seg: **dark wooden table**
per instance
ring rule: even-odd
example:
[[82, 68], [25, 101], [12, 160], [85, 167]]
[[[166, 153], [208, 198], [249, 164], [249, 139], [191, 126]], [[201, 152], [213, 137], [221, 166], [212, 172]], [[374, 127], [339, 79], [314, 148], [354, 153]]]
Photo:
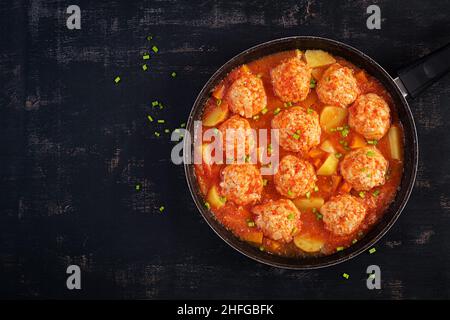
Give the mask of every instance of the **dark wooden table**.
[[[341, 40], [367, 53], [394, 75], [397, 69], [420, 56], [446, 44], [450, 39], [450, 1], [375, 1], [381, 8], [382, 30], [368, 30], [366, 9], [372, 1], [172, 1], [75, 1], [81, 8], [81, 30], [67, 30], [66, 25], [68, 1], [1, 1], [0, 11], [0, 298], [286, 298], [290, 299], [347, 298], [450, 298], [450, 139], [448, 122], [450, 118], [450, 76], [446, 76], [417, 99], [409, 101], [417, 123], [420, 142], [420, 162], [416, 185], [409, 204], [395, 226], [377, 245], [375, 254], [364, 254], [346, 263], [321, 270], [305, 272], [282, 270], [255, 263], [231, 249], [213, 233], [196, 210], [186, 185], [182, 167], [170, 163], [170, 152], [173, 144], [164, 130], [179, 127], [186, 119], [196, 95], [212, 73], [232, 56], [251, 46], [272, 39], [293, 35], [318, 35]], [[80, 265], [82, 272], [82, 290], [66, 290], [66, 267], [71, 264]], [[366, 267], [372, 264], [380, 265], [382, 274], [382, 290], [366, 289]], [[147, 113], [167, 121], [163, 125], [148, 122]], [[142, 55], [151, 52], [147, 71], [142, 70]], [[151, 108], [155, 99], [166, 105], [162, 110]], [[160, 49], [156, 55], [150, 50], [154, 44]], [[122, 77], [118, 85], [113, 81], [116, 76]], [[351, 276], [347, 281], [341, 275], [345, 272]]]

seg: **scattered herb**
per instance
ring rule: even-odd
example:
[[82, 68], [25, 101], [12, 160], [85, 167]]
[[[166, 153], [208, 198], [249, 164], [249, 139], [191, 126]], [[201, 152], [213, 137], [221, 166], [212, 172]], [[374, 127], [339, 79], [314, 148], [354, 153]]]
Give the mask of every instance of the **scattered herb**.
[[171, 77], [175, 78], [177, 75], [177, 73], [176, 72], [172, 72], [171, 75]]
[[376, 248], [371, 248], [369, 251], [370, 254], [372, 254], [376, 252]]
[[151, 122], [153, 122], [153, 119], [151, 115], [147, 115], [148, 120]]
[[371, 145], [377, 145], [378, 141], [376, 140], [367, 140], [367, 143]]
[[169, 129], [165, 129], [164, 131], [165, 133], [169, 133], [171, 131]]
[[355, 244], [358, 240], [357, 239], [353, 239], [352, 242], [352, 244]]
[[153, 37], [152, 35], [148, 35], [147, 38], [148, 41], [150, 41], [154, 38]]
[[220, 106], [222, 102], [222, 100], [221, 99], [217, 99], [216, 102], [217, 106]]
[[269, 111], [267, 110], [269, 109], [265, 108], [261, 110], [261, 112], [263, 115], [267, 113]]
[[285, 108], [291, 107], [292, 106], [292, 102], [285, 102], [284, 105]]
[[143, 72], [144, 71], [148, 70], [148, 66], [146, 64], [142, 65]]
[[315, 212], [316, 218], [318, 220], [322, 220], [323, 219], [323, 215], [319, 212]]
[[373, 191], [372, 195], [373, 193], [373, 196], [377, 197], [380, 193], [380, 190], [376, 189], [378, 190]]
[[306, 198], [309, 199], [310, 199], [311, 195], [311, 192], [309, 191], [307, 192], [306, 193]]
[[317, 192], [319, 191], [319, 187], [318, 186], [314, 186], [314, 191]]
[[267, 179], [263, 179], [263, 186], [266, 186], [268, 182], [268, 180]]
[[315, 111], [311, 108], [307, 108], [307, 113], [309, 114], [311, 114]]
[[345, 250], [344, 249], [344, 247], [340, 246], [341, 247], [337, 247], [336, 250], [337, 252]]
[[117, 76], [114, 80], [114, 81], [117, 85], [121, 80], [121, 77], [119, 76]]
[[264, 251], [266, 249], [262, 246], [260, 246], [259, 249], [260, 251]]
[[371, 150], [367, 151], [366, 155], [369, 157], [371, 157], [375, 156], [375, 152]]
[[144, 54], [146, 55], [143, 55], [142, 59], [143, 57], [143, 60], [147, 60], [150, 59], [150, 55], [148, 54]]
[[335, 153], [335, 157], [338, 159], [342, 158], [343, 154], [342, 156], [342, 153]]
[[297, 140], [300, 139], [300, 135], [299, 135], [295, 133], [292, 135], [293, 138]]
[[360, 191], [359, 193], [359, 197], [364, 198], [365, 198], [365, 192], [364, 191]]
[[161, 124], [165, 123], [165, 120], [160, 119], [158, 120], [156, 121]]
[[153, 47], [152, 45], [152, 49], [154, 53], [157, 53], [159, 51], [158, 47], [154, 45]]
[[255, 227], [255, 222], [253, 221], [248, 221], [247, 223], [248, 227]]
[[294, 195], [292, 191], [290, 190], [288, 190], [288, 194], [289, 196], [293, 196]]
[[186, 124], [185, 123], [181, 123], [180, 127], [183, 128], [185, 128]]
[[277, 115], [281, 110], [279, 107], [275, 109], [273, 113], [275, 114], [273, 115]]
[[345, 273], [343, 273], [343, 277], [346, 279], [349, 279], [349, 274]]
[[152, 104], [153, 107], [155, 107], [159, 105], [159, 102], [157, 101], [153, 101]]
[[135, 189], [137, 191], [139, 191], [141, 187], [140, 184], [136, 184]]
[[207, 209], [210, 209], [210, 204], [207, 202], [205, 202], [204, 205]]
[[158, 132], [154, 132], [155, 136], [159, 137], [160, 135], [160, 133]]
[[290, 213], [287, 217], [289, 221], [290, 220], [294, 219], [294, 215], [295, 217], [294, 213]]
[[164, 206], [161, 206], [159, 209], [160, 212], [163, 212], [165, 208]]
[[313, 79], [311, 79], [310, 82], [310, 88], [315, 88], [316, 86], [316, 81]]

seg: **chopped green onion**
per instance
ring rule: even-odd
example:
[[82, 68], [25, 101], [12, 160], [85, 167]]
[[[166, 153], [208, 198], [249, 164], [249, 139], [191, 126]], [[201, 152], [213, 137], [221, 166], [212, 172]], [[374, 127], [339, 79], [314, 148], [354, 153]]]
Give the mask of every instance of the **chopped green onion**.
[[364, 191], [360, 191], [359, 194], [359, 195], [361, 198], [365, 198], [365, 192]]
[[285, 108], [290, 107], [292, 106], [292, 102], [285, 102], [284, 105]]
[[290, 213], [287, 217], [289, 221], [290, 220], [294, 219], [294, 215], [295, 217], [294, 213]]
[[316, 81], [315, 80], [311, 78], [310, 83], [310, 88], [315, 88], [316, 86]]
[[146, 55], [143, 55], [142, 59], [143, 57], [143, 60], [147, 60], [150, 59], [150, 55], [148, 54], [144, 54]]
[[121, 77], [119, 76], [117, 76], [114, 80], [116, 84], [120, 82], [121, 81]]
[[159, 137], [160, 135], [160, 133], [158, 132], [154, 132], [155, 136]]
[[158, 47], [154, 45], [153, 47], [152, 45], [152, 48], [153, 52], [157, 53], [159, 51]]
[[300, 135], [299, 135], [295, 133], [295, 134], [292, 135], [293, 138], [297, 140], [300, 139]]
[[220, 106], [222, 102], [222, 100], [220, 99], [216, 99], [216, 102], [217, 106]]
[[249, 163], [251, 159], [250, 155], [246, 155], [248, 156], [245, 156], [245, 162], [248, 163]]
[[335, 153], [335, 157], [338, 159], [339, 159], [343, 156], [342, 153]]
[[261, 110], [261, 112], [263, 115], [267, 113], [269, 111], [267, 110], [269, 109], [265, 108]]
[[371, 145], [377, 145], [378, 141], [376, 140], [367, 140], [367, 143]]
[[153, 119], [151, 115], [147, 115], [148, 120], [151, 122], [153, 122]]
[[219, 132], [220, 131], [216, 128], [213, 129], [214, 134], [218, 134]]
[[341, 134], [343, 137], [347, 137], [350, 131], [351, 130], [347, 127], [345, 128], [341, 131]]
[[225, 203], [227, 202], [227, 198], [223, 196], [220, 196], [219, 198], [220, 202]]
[[165, 129], [164, 131], [165, 133], [169, 133], [171, 131], [169, 129]]
[[273, 113], [275, 114], [273, 115], [277, 115], [281, 110], [279, 107], [275, 109]]
[[263, 179], [263, 186], [266, 186], [268, 182], [268, 180], [267, 179]]
[[181, 123], [180, 127], [183, 128], [187, 125], [185, 123]]
[[161, 123], [165, 123], [165, 120], [160, 119], [158, 120], [157, 121], [157, 122], [163, 124]]
[[153, 101], [152, 104], [153, 108], [154, 107], [159, 105], [159, 102], [157, 101]]
[[143, 71], [146, 71], [148, 68], [149, 67], [145, 64], [143, 65], [142, 66]]
[[358, 240], [357, 239], [353, 239], [352, 242], [352, 244], [355, 244]]
[[255, 222], [253, 221], [248, 221], [247, 223], [248, 227], [255, 227]]
[[163, 212], [165, 208], [164, 206], [161, 206], [159, 209], [160, 212]]
[[343, 273], [343, 277], [346, 279], [349, 279], [349, 274], [345, 273]]
[[205, 202], [204, 205], [207, 209], [210, 209], [210, 204], [207, 202]]
[[336, 127], [336, 131], [340, 131], [339, 132], [345, 129], [343, 128], [345, 127], [339, 126], [341, 127]]
[[140, 184], [136, 184], [135, 189], [137, 191], [139, 191], [141, 187]]
[[374, 194], [372, 195], [376, 197], [380, 194], [380, 190], [376, 189], [378, 190], [376, 190], [371, 194]]
[[293, 192], [290, 190], [288, 190], [288, 194], [289, 196], [293, 196]]
[[[315, 212], [316, 218], [318, 220], [322, 220], [323, 219], [323, 215], [321, 213], [317, 212]], [[314, 209], [318, 210], [315, 208], [314, 208]]]
[[148, 42], [149, 41], [153, 39], [153, 36], [152, 35], [148, 35], [147, 38]]
[[371, 248], [369, 251], [370, 254], [372, 254], [376, 252], [376, 248]]
[[307, 192], [306, 193], [306, 198], [309, 199], [311, 195], [311, 192], [309, 191]]
[[176, 72], [172, 72], [171, 75], [174, 79], [177, 75], [177, 73]]
[[344, 249], [344, 247], [340, 246], [341, 247], [337, 247], [336, 250], [337, 252], [345, 250]]
[[293, 235], [298, 231], [297, 227], [293, 227], [291, 231], [291, 235]]
[[316, 192], [320, 191], [319, 190], [318, 186], [314, 186], [314, 191]]
[[315, 111], [311, 108], [307, 108], [307, 113], [309, 114], [311, 114]]
[[371, 150], [367, 151], [366, 155], [370, 157], [371, 157], [375, 156], [375, 152]]
[[260, 251], [264, 251], [266, 249], [262, 246], [260, 246], [259, 249]]

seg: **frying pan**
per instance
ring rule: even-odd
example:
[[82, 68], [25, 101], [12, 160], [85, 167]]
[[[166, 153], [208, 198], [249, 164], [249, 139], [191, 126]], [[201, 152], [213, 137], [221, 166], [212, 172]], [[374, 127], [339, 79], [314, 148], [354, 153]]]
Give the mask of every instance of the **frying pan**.
[[[404, 170], [399, 189], [395, 199], [377, 224], [358, 242], [345, 250], [326, 256], [314, 256], [302, 258], [291, 258], [274, 255], [260, 250], [236, 237], [216, 220], [213, 213], [206, 208], [194, 173], [194, 165], [188, 163], [188, 154], [184, 151], [184, 166], [187, 183], [196, 206], [206, 221], [216, 234], [232, 247], [246, 256], [262, 263], [277, 267], [291, 269], [314, 269], [334, 265], [348, 260], [363, 252], [373, 245], [391, 228], [402, 212], [411, 194], [415, 181], [418, 163], [418, 141], [416, 128], [411, 110], [405, 98], [409, 96], [414, 97], [444, 74], [450, 69], [450, 44], [417, 61], [410, 66], [399, 71], [399, 76], [394, 79], [376, 62], [368, 56], [353, 47], [331, 39], [308, 36], [295, 36], [271, 41], [253, 47], [235, 56], [216, 71], [203, 87], [195, 101], [189, 116], [186, 128], [193, 138], [194, 121], [201, 119], [203, 108], [212, 90], [232, 69], [249, 62], [277, 52], [296, 49], [321, 49], [346, 59], [366, 71], [379, 80], [390, 93], [393, 99], [393, 107], [398, 114], [404, 130]], [[194, 150], [188, 148], [189, 139], [185, 139], [184, 150]]]

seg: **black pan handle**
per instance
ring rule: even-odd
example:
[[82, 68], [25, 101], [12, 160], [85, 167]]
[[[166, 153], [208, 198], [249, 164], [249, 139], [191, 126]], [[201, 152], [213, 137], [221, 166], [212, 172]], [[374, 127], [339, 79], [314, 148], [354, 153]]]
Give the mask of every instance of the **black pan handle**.
[[403, 69], [398, 72], [398, 79], [394, 79], [401, 91], [407, 90], [403, 93], [404, 96], [408, 95], [414, 98], [423, 90], [432, 84], [450, 70], [450, 43], [445, 46], [419, 59], [409, 66]]

